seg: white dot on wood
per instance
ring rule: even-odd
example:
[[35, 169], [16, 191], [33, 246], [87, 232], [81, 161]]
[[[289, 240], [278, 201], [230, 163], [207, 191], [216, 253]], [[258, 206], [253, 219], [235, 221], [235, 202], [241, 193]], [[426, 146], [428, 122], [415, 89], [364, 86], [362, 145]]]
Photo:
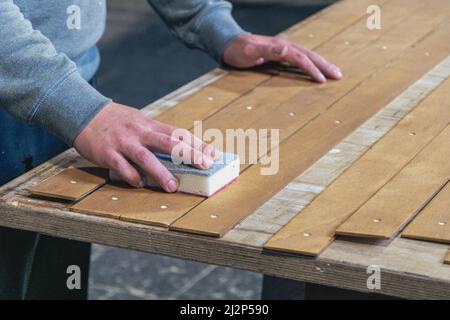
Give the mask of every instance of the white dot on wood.
[[409, 134], [410, 136], [414, 136], [417, 134], [414, 132], [410, 132]]
[[336, 125], [337, 124], [340, 124], [342, 122], [339, 120], [335, 120]]
[[211, 213], [210, 218], [214, 219], [218, 217], [217, 215], [212, 214]]
[[114, 201], [120, 200], [119, 199], [119, 198], [115, 196], [113, 196], [110, 198]]
[[251, 106], [246, 106], [247, 111], [248, 110], [252, 110], [254, 108]]
[[290, 116], [294, 116], [297, 114], [294, 112], [289, 112], [288, 115]]
[[374, 218], [373, 221], [374, 223], [378, 223], [382, 221], [380, 218]]
[[437, 223], [441, 226], [443, 226], [447, 224], [447, 223], [443, 221], [441, 221]]
[[387, 50], [387, 46], [382, 46], [382, 48], [383, 50]]
[[302, 234], [304, 235], [302, 236], [306, 237], [310, 237], [311, 235], [311, 233], [306, 232]]
[[429, 52], [425, 52], [425, 56], [430, 56], [430, 53]]
[[213, 101], [215, 99], [212, 97], [208, 97], [209, 102], [210, 101]]
[[71, 185], [72, 184], [76, 184], [78, 182], [74, 180], [70, 180]]
[[160, 208], [162, 209], [166, 209], [169, 207], [166, 205], [161, 205]]

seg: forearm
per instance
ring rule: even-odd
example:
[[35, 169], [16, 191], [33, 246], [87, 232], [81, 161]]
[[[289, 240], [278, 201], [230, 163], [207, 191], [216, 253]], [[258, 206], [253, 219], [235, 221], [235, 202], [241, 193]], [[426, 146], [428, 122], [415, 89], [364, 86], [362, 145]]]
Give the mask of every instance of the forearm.
[[219, 62], [222, 62], [224, 52], [231, 42], [239, 36], [247, 33], [236, 22], [231, 15], [232, 6], [229, 2], [220, 0], [148, 0], [149, 2], [160, 15], [175, 35], [187, 45], [191, 47], [200, 49], [208, 53]]
[[110, 100], [103, 96], [90, 86], [79, 74], [74, 63], [64, 54], [57, 51], [49, 39], [33, 28], [30, 22], [25, 19], [17, 6], [10, 0], [0, 0], [0, 106], [5, 108], [15, 117], [23, 121], [39, 124], [55, 134], [70, 146], [78, 134], [85, 126]]

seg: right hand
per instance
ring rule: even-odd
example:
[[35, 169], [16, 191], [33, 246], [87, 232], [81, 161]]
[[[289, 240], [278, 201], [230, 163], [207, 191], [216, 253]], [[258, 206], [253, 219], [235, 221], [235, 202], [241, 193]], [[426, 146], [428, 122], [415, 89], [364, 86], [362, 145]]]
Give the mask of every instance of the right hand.
[[75, 149], [85, 158], [93, 163], [114, 170], [125, 181], [136, 188], [145, 186], [145, 180], [131, 164], [130, 161], [135, 164], [156, 181], [166, 192], [175, 192], [178, 188], [178, 181], [156, 157], [152, 152], [153, 151], [171, 154], [172, 149], [179, 144], [183, 144], [183, 150], [188, 150], [190, 154], [184, 154], [196, 168], [206, 169], [212, 166], [215, 160], [219, 158], [220, 152], [211, 146], [204, 143], [187, 130], [178, 129], [154, 120], [146, 116], [141, 112], [133, 108], [111, 102], [98, 113], [76, 138], [74, 144]]

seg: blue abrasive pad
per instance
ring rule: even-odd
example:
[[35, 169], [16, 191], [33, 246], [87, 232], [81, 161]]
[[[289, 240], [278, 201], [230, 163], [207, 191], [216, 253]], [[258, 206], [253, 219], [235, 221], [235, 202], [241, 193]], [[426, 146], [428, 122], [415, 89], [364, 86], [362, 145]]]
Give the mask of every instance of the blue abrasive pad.
[[230, 153], [222, 153], [221, 158], [217, 161], [215, 163], [211, 168], [207, 169], [198, 169], [186, 164], [175, 164], [172, 162], [171, 155], [168, 154], [158, 153], [155, 152], [154, 154], [169, 171], [176, 174], [188, 174], [206, 176], [211, 176], [221, 169], [225, 167], [232, 162], [238, 158], [238, 155]]

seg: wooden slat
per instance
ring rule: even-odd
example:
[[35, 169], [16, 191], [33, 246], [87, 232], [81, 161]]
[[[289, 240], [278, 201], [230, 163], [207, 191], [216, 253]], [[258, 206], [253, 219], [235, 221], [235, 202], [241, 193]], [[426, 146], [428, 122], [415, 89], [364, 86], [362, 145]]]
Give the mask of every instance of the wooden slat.
[[189, 129], [193, 127], [194, 121], [204, 119], [211, 115], [218, 110], [270, 78], [270, 76], [253, 72], [239, 72], [231, 72], [210, 85], [206, 87], [199, 92], [191, 96], [179, 104], [177, 108], [168, 109], [167, 111], [156, 117], [156, 120], [176, 127]]
[[[210, 90], [207, 87], [176, 107], [178, 108], [170, 109], [156, 118], [163, 121], [179, 126], [188, 127], [190, 122], [194, 120], [198, 117], [208, 116], [209, 113], [232, 100], [239, 94], [234, 95], [229, 92], [235, 90], [237, 81], [241, 87], [246, 89], [239, 89], [240, 95], [255, 84], [253, 77], [260, 81], [264, 82], [264, 77], [260, 75], [256, 75], [249, 73], [236, 73], [233, 75], [228, 75], [216, 81], [213, 85], [214, 88]], [[281, 78], [277, 77], [270, 85], [266, 86], [262, 85], [255, 89], [257, 99], [273, 105], [278, 105], [276, 97], [286, 100], [290, 91], [294, 88], [296, 93], [301, 86], [297, 77], [293, 79], [291, 78]], [[198, 107], [198, 103], [204, 103], [206, 100], [210, 104], [203, 109]], [[303, 84], [309, 87], [313, 86], [308, 82], [303, 81]], [[240, 100], [237, 102], [241, 105], [247, 103]], [[245, 83], [241, 86], [242, 81], [249, 81], [249, 83]], [[181, 120], [173, 120], [179, 116]], [[224, 90], [228, 87], [231, 90]], [[364, 40], [363, 35], [360, 40]], [[207, 98], [213, 98], [212, 100]]]
[[71, 207], [71, 210], [91, 214], [119, 219], [126, 221], [137, 222], [146, 224], [166, 227], [182, 215], [190, 208], [199, 202], [202, 198], [197, 196], [182, 194], [167, 193], [148, 189], [137, 189], [125, 186], [111, 185], [106, 185]]
[[[172, 225], [171, 228], [175, 230], [205, 234], [213, 236], [220, 236], [249, 214], [265, 201], [319, 158], [346, 135], [372, 115], [384, 105], [371, 104], [355, 113], [355, 107], [365, 103], [365, 96], [355, 95], [348, 100], [342, 100], [326, 113], [308, 124], [304, 129], [294, 134], [280, 146], [280, 169], [277, 175], [271, 176], [262, 176], [260, 172], [261, 166], [257, 165], [251, 167], [243, 173], [237, 183], [205, 202], [198, 206]], [[446, 54], [449, 48], [442, 45], [442, 38], [435, 39], [432, 48], [441, 48]], [[362, 86], [375, 97], [380, 98], [377, 86]], [[233, 211], [229, 212], [226, 207], [233, 207]], [[267, 188], [261, 187], [255, 188], [255, 186], [267, 186]], [[439, 19], [445, 18], [445, 13]], [[408, 24], [408, 29], [414, 27]], [[217, 218], [211, 219], [211, 214]], [[392, 84], [385, 88], [388, 90]], [[339, 118], [341, 122], [335, 123]], [[343, 120], [343, 114], [347, 117]], [[411, 77], [411, 73], [406, 76]]]
[[[184, 100], [174, 108], [175, 105], [165, 104], [158, 109], [166, 111], [156, 117], [157, 120], [166, 123], [183, 128], [191, 128], [194, 121], [201, 120], [207, 118], [245, 93], [250, 91], [265, 81], [271, 78], [271, 75], [258, 74], [254, 72], [244, 71], [239, 72], [235, 71], [223, 74], [218, 71], [217, 80], [211, 85], [202, 89]], [[348, 8], [354, 5], [352, 0], [342, 0], [338, 5], [332, 6], [320, 13], [320, 19], [313, 16], [295, 25], [295, 29], [289, 30], [279, 35], [308, 48], [314, 49], [341, 32], [356, 22], [364, 18], [366, 14], [364, 8], [371, 4], [383, 4], [388, 0], [359, 0], [358, 7], [362, 10], [354, 10], [349, 12]], [[324, 24], [329, 24], [333, 23], [333, 28], [323, 27]], [[316, 29], [315, 35], [311, 36], [310, 29]], [[152, 115], [150, 110], [149, 114]]]
[[408, 226], [402, 233], [402, 237], [437, 242], [450, 243], [450, 183], [447, 183], [445, 187], [433, 198], [419, 214]]
[[30, 189], [30, 193], [34, 195], [42, 196], [73, 201], [78, 200], [106, 183], [107, 175], [108, 177], [107, 170], [99, 168], [89, 167], [91, 168], [69, 168], [64, 170], [58, 174], [47, 179], [41, 183]]
[[[398, 0], [386, 4], [385, 28], [374, 33], [368, 30], [363, 19], [316, 50], [342, 68], [346, 78], [338, 82], [331, 82], [321, 86], [306, 80], [302, 80], [297, 77], [275, 77], [265, 82], [233, 103], [222, 109], [202, 123], [203, 130], [210, 129], [218, 129], [224, 132], [228, 129], [239, 128], [271, 128], [280, 129], [280, 141], [288, 137], [322, 112], [366, 79], [383, 68], [387, 62], [396, 58], [399, 53], [433, 29], [437, 23], [448, 15], [438, 13], [443, 9], [437, 6], [418, 11], [425, 4], [421, 1], [408, 1], [408, 6], [404, 6], [406, 1]], [[417, 21], [427, 20], [416, 33], [408, 33], [412, 29], [417, 28]], [[224, 149], [219, 140], [215, 145], [218, 149]], [[347, 39], [352, 39], [352, 45], [345, 45]], [[429, 16], [434, 16], [437, 20], [429, 20]], [[398, 34], [406, 34], [400, 40]], [[387, 46], [390, 50], [382, 50], [383, 46]], [[245, 169], [249, 165], [243, 164], [241, 168]], [[245, 160], [245, 154], [240, 154], [241, 158]], [[398, 14], [399, 10], [403, 10], [402, 14]]]
[[[265, 247], [269, 249], [311, 255], [316, 255], [323, 251], [334, 238], [335, 230], [342, 223], [374, 194], [427, 145], [448, 123], [450, 116], [450, 110], [447, 106], [450, 102], [450, 97], [447, 92], [450, 87], [450, 80], [448, 80], [409, 114], [391, 131], [337, 179], [306, 208], [266, 243]], [[409, 139], [410, 144], [404, 139]], [[410, 133], [416, 133], [412, 137]]]
[[403, 226], [440, 190], [450, 177], [450, 143], [450, 127], [447, 128], [429, 144], [407, 165], [391, 180], [338, 228], [337, 233], [343, 235], [389, 239]]

